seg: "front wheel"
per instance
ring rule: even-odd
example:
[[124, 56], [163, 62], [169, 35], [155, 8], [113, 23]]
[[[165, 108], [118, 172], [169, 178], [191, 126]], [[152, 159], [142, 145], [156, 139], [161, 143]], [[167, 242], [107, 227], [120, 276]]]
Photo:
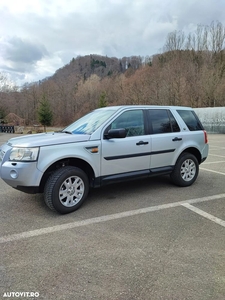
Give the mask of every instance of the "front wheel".
[[193, 184], [197, 178], [199, 171], [199, 165], [198, 161], [196, 157], [190, 153], [183, 153], [178, 159], [175, 166], [173, 171], [170, 176], [174, 184], [184, 187], [189, 186]]
[[80, 207], [86, 198], [88, 194], [89, 190], [89, 183], [87, 175], [80, 169], [76, 167], [66, 166], [60, 169], [59, 169], [52, 174], [49, 178], [45, 186], [44, 193], [44, 198], [45, 202], [49, 208], [63, 214], [69, 213], [74, 211]]

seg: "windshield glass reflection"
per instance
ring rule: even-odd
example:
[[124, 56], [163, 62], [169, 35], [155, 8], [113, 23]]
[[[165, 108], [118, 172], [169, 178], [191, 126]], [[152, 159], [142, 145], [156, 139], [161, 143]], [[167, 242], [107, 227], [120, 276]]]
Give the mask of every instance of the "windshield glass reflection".
[[70, 132], [74, 134], [91, 134], [104, 122], [117, 110], [115, 109], [100, 109], [98, 110], [92, 111], [92, 112], [79, 119], [67, 127], [63, 129], [63, 132]]

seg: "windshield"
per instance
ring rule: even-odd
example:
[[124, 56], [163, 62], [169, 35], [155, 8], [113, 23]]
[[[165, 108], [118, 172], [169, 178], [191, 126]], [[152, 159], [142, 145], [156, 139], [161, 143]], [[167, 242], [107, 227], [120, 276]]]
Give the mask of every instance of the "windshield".
[[104, 122], [117, 110], [114, 109], [100, 109], [93, 111], [79, 119], [67, 127], [63, 129], [63, 132], [69, 132], [75, 134], [91, 134]]

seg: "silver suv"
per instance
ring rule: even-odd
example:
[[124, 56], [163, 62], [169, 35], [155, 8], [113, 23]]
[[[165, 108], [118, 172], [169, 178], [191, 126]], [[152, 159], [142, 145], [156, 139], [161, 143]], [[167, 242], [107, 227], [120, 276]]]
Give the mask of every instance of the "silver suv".
[[63, 214], [71, 212], [79, 208], [87, 196], [90, 187], [99, 187], [109, 183], [122, 182], [120, 181], [166, 174], [170, 174], [172, 182], [179, 186], [189, 186], [195, 182], [199, 171], [199, 166], [208, 156], [208, 147], [207, 134], [192, 108], [168, 106], [114, 106], [97, 109], [91, 112], [67, 127], [63, 131], [23, 136], [11, 139], [0, 148], [0, 177], [9, 185], [24, 192], [31, 193], [44, 192], [44, 200], [49, 208]]

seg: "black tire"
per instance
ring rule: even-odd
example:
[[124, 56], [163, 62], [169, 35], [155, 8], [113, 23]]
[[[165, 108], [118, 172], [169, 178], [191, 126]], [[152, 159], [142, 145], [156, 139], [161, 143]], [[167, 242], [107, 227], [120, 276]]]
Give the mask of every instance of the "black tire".
[[68, 166], [59, 169], [54, 172], [48, 179], [44, 189], [44, 199], [46, 204], [50, 209], [58, 212], [64, 214], [72, 212], [78, 209], [82, 204], [86, 198], [88, 194], [89, 190], [89, 183], [87, 175], [80, 169], [76, 167]]
[[199, 171], [199, 164], [197, 159], [193, 154], [185, 152], [186, 153], [181, 154], [177, 161], [174, 169], [170, 176], [173, 183], [179, 186], [184, 187], [189, 186], [193, 184], [197, 178]]

